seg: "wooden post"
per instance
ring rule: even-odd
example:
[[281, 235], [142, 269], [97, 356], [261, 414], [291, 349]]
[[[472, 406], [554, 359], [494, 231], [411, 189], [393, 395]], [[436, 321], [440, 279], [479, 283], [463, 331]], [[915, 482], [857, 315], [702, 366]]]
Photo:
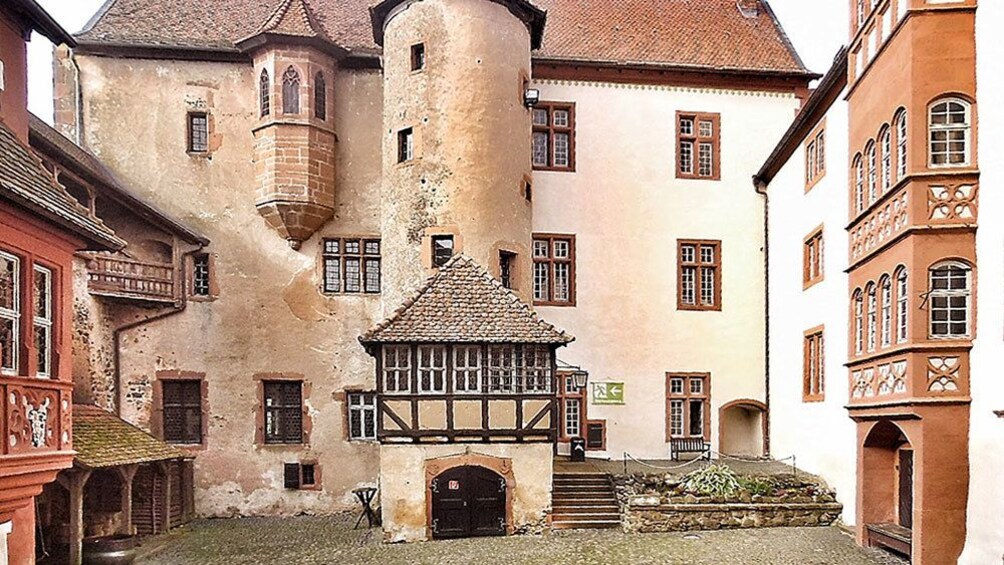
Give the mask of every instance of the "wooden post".
[[68, 490], [69, 494], [70, 533], [69, 560], [69, 565], [82, 565], [82, 542], [84, 535], [83, 504], [84, 496], [84, 489], [92, 471], [77, 468], [73, 469], [66, 471], [65, 475], [60, 475], [58, 482]]
[[119, 533], [126, 535], [133, 535], [133, 521], [132, 498], [133, 484], [134, 478], [139, 466], [136, 464], [120, 466], [115, 468], [118, 474], [120, 481], [120, 489], [122, 520], [122, 525]]
[[170, 511], [172, 496], [171, 471], [173, 466], [171, 461], [164, 461], [157, 464], [164, 477], [164, 492], [162, 514], [162, 530], [154, 533], [163, 533], [168, 532], [171, 528]]

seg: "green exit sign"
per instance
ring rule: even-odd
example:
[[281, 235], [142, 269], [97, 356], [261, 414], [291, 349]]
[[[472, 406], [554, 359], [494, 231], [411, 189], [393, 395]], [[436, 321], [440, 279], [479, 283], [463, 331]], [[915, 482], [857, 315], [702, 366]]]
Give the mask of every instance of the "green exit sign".
[[602, 383], [592, 383], [592, 403], [596, 405], [624, 405], [624, 383], [612, 382], [604, 382]]

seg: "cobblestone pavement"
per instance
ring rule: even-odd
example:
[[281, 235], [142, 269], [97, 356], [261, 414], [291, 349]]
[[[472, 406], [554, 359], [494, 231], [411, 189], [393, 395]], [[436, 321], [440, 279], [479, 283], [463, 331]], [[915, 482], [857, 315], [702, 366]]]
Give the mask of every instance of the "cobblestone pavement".
[[381, 543], [379, 530], [352, 530], [353, 517], [342, 515], [331, 517], [261, 518], [197, 521], [170, 534], [151, 540], [141, 550], [145, 555], [136, 562], [141, 565], [361, 564], [398, 565], [543, 565], [566, 564], [595, 565], [732, 565], [901, 565], [906, 563], [876, 550], [858, 548], [848, 535], [835, 527], [741, 530], [687, 534], [623, 534], [618, 531], [562, 532], [541, 536], [521, 536], [393, 545]]

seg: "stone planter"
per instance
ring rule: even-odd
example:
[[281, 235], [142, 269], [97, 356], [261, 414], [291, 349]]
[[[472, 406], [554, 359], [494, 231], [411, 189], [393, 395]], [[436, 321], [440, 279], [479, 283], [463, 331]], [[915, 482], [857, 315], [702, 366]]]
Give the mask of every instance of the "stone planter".
[[831, 502], [785, 503], [655, 504], [644, 497], [633, 498], [628, 504], [624, 522], [626, 531], [643, 533], [750, 528], [824, 526], [832, 524], [839, 516], [842, 510], [842, 504]]
[[84, 565], [131, 565], [136, 558], [136, 537], [120, 535], [85, 539], [83, 542], [82, 559]]

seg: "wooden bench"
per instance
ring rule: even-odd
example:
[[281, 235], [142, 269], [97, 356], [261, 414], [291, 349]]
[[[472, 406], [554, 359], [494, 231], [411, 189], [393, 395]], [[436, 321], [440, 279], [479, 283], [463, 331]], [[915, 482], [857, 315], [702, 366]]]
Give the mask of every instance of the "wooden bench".
[[899, 525], [890, 523], [878, 523], [865, 525], [867, 536], [868, 545], [882, 547], [910, 558], [912, 549], [912, 530]]
[[700, 454], [701, 458], [706, 458], [710, 460], [710, 443], [705, 442], [703, 438], [671, 438], [670, 442], [671, 456], [672, 460], [679, 461], [680, 454]]

